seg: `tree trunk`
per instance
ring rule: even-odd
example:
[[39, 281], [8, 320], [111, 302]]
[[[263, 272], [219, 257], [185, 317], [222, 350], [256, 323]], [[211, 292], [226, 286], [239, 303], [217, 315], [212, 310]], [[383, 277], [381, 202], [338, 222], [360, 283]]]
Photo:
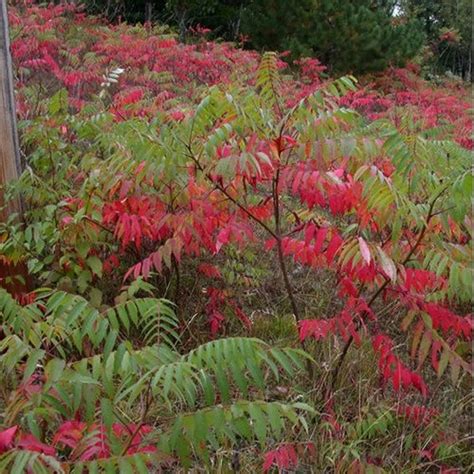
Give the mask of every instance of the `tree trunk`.
[[147, 23], [151, 23], [152, 17], [152, 10], [153, 6], [151, 2], [146, 2], [145, 7], [145, 20]]
[[473, 82], [472, 67], [472, 46], [471, 46], [469, 54], [468, 67], [467, 76], [466, 80], [471, 82], [471, 83]]
[[185, 11], [181, 11], [179, 17], [179, 40], [181, 43], [185, 43], [186, 39], [186, 22], [187, 12]]

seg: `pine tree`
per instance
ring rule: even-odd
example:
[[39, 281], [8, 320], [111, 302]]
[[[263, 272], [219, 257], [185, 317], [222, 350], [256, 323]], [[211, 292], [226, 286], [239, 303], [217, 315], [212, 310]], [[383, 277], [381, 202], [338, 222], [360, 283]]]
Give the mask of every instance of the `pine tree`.
[[416, 22], [405, 22], [403, 18], [393, 17], [394, 2], [385, 0], [360, 0], [356, 2], [349, 0], [254, 0], [246, 9], [243, 20], [243, 29], [250, 37], [253, 46], [264, 49], [291, 50], [293, 57], [303, 55], [314, 55], [334, 71], [340, 73], [350, 72], [359, 73], [381, 70], [391, 64], [400, 65], [415, 55], [422, 44], [423, 36]]
[[310, 56], [312, 52], [311, 39], [313, 24], [314, 0], [254, 0], [244, 9], [242, 20], [242, 31], [249, 37], [251, 46], [265, 50], [291, 51], [292, 57], [305, 56]]
[[423, 37], [416, 23], [403, 21], [404, 19], [391, 16], [384, 2], [375, 2], [371, 0], [360, 0], [356, 2], [345, 0], [318, 0], [315, 10], [314, 21], [314, 33], [312, 37], [312, 48], [318, 58], [329, 65], [337, 72], [345, 72], [360, 73], [381, 70], [390, 64], [401, 65], [416, 54], [422, 43]]

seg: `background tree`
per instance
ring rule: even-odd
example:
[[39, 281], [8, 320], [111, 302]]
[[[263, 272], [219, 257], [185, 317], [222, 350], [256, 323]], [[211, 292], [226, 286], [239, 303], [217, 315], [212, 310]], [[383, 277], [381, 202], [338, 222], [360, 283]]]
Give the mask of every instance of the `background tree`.
[[433, 60], [431, 66], [436, 73], [443, 73], [448, 70], [468, 80], [472, 80], [472, 19], [473, 5], [470, 0], [405, 0], [402, 4], [402, 8], [408, 16], [419, 19], [422, 23], [425, 34], [433, 54]]
[[421, 46], [423, 37], [418, 24], [403, 17], [393, 17], [395, 3], [391, 1], [383, 1], [363, 0], [355, 3], [347, 0], [306, 0], [300, 1], [270, 0], [259, 0], [251, 3], [244, 16], [243, 29], [250, 36], [252, 45], [258, 48], [269, 49], [291, 49], [294, 56], [305, 55], [314, 55], [334, 71], [360, 73], [381, 70], [391, 64], [401, 65], [416, 54]]
[[312, 55], [311, 42], [311, 31], [314, 24], [314, 0], [253, 0], [244, 10], [242, 21], [242, 31], [250, 40], [250, 45], [258, 49], [269, 50], [291, 50], [293, 57]]

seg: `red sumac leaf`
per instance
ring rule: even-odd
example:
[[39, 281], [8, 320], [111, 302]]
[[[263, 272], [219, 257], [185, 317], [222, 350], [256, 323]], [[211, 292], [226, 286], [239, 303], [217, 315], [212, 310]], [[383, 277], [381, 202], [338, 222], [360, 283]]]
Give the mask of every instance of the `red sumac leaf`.
[[48, 445], [37, 440], [34, 436], [30, 434], [26, 434], [21, 436], [20, 440], [17, 445], [18, 448], [42, 453], [51, 456], [55, 456], [56, 452], [54, 448]]
[[19, 426], [14, 426], [9, 428], [5, 430], [0, 432], [0, 454], [12, 448], [13, 444], [13, 440], [17, 431], [18, 427]]
[[371, 259], [371, 253], [369, 248], [365, 240], [361, 237], [358, 238], [359, 244], [359, 246], [362, 257], [368, 266], [369, 263], [370, 265]]

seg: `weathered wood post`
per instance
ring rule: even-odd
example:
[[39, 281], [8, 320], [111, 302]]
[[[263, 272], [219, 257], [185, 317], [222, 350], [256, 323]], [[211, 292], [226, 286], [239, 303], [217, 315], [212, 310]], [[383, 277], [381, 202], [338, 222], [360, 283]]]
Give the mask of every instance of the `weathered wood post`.
[[4, 191], [4, 187], [8, 182], [17, 178], [21, 172], [21, 166], [16, 119], [12, 66], [8, 26], [7, 7], [7, 0], [0, 0], [0, 222], [4, 222], [12, 212], [21, 212], [21, 202], [19, 199], [10, 201], [5, 204]]
[[[0, 0], [0, 222], [5, 222], [12, 213], [18, 213], [22, 219], [22, 204], [20, 199], [5, 201], [5, 185], [10, 181], [18, 178], [22, 170], [17, 129], [12, 64], [11, 58], [7, 11], [7, 0]], [[16, 263], [11, 261], [0, 254], [0, 285], [13, 294], [19, 296], [28, 291], [29, 281], [26, 266], [23, 262]]]

